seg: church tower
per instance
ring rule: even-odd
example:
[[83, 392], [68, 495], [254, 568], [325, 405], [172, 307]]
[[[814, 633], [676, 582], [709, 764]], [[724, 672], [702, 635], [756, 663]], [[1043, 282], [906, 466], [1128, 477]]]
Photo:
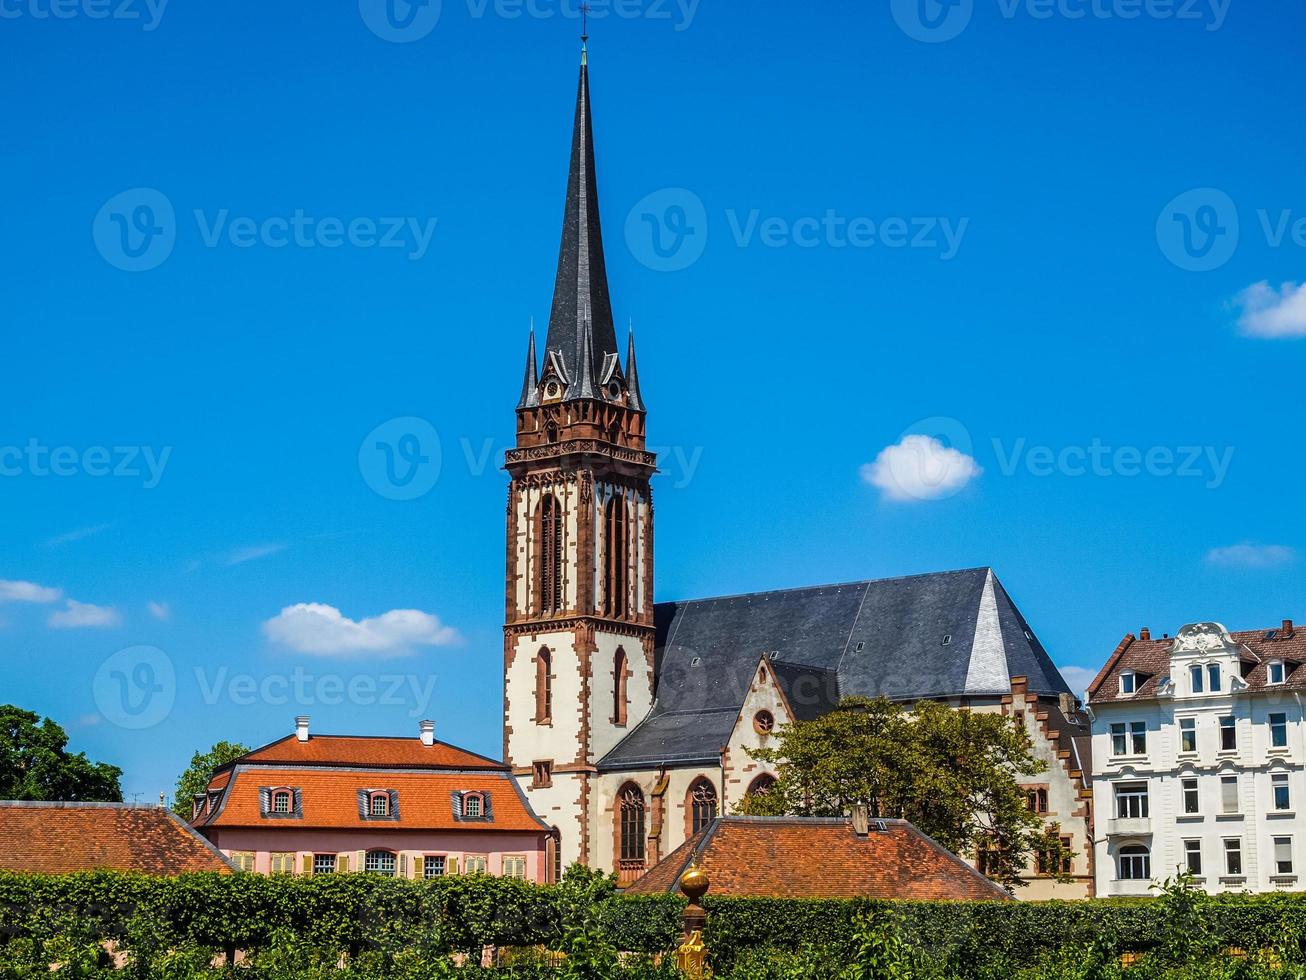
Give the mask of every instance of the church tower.
[[624, 367], [617, 347], [602, 244], [587, 62], [583, 47], [560, 251], [548, 333], [538, 359], [534, 331], [530, 338], [517, 416], [515, 447], [505, 454], [510, 483], [507, 512], [504, 756], [525, 787], [534, 811], [555, 828], [560, 852], [554, 867], [565, 867], [575, 861], [597, 866], [591, 834], [599, 807], [595, 765], [651, 708], [654, 682], [653, 517], [650, 482], [656, 457], [645, 449], [645, 409], [639, 388], [633, 333], [629, 338]]

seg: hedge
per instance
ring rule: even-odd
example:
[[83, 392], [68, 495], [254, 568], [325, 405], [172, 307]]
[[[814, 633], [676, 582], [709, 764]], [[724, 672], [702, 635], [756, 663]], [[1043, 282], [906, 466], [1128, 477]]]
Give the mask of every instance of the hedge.
[[[568, 884], [547, 887], [487, 876], [454, 876], [420, 882], [362, 874], [317, 877], [195, 874], [166, 878], [108, 872], [47, 876], [0, 873], [0, 945], [17, 938], [42, 942], [68, 938], [91, 942], [110, 938], [139, 957], [174, 948], [261, 951], [288, 937], [320, 949], [391, 954], [406, 950], [477, 952], [485, 946], [565, 948], [568, 935], [581, 927], [619, 949], [643, 953], [665, 952], [677, 943], [683, 900], [675, 896], [620, 896], [604, 880], [582, 875]], [[1045, 950], [1108, 941], [1116, 951], [1146, 952], [1164, 943], [1173, 916], [1153, 898], [1068, 902], [892, 902], [909, 943], [967, 971], [1032, 965]], [[767, 948], [796, 951], [813, 945], [837, 954], [853, 949], [857, 917], [879, 903], [868, 901], [709, 898], [707, 942], [718, 968], [727, 969], [746, 951]], [[1253, 949], [1271, 946], [1298, 960], [1306, 930], [1306, 894], [1216, 896], [1197, 904], [1201, 932], [1224, 945]]]

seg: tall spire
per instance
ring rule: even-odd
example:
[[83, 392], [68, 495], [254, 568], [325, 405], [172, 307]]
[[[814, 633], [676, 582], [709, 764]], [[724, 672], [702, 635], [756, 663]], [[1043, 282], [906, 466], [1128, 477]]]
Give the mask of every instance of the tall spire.
[[[590, 103], [587, 58], [583, 48], [575, 115], [573, 139], [562, 234], [554, 294], [546, 342], [546, 352], [556, 352], [571, 379], [597, 378], [608, 355], [618, 354], [602, 242]], [[566, 398], [595, 397], [580, 394], [581, 385], [570, 386]], [[588, 371], [582, 370], [581, 360], [588, 349]]]
[[518, 409], [535, 407], [539, 405], [539, 379], [536, 355], [535, 342], [534, 323], [532, 318], [522, 394], [518, 405]]

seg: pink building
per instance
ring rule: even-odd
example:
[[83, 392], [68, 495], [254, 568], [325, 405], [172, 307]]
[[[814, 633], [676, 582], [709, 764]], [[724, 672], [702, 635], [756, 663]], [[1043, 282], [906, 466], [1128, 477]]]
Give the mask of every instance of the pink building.
[[309, 735], [308, 717], [299, 717], [294, 734], [253, 751], [216, 772], [206, 792], [195, 797], [192, 824], [239, 869], [264, 873], [320, 874], [365, 871], [408, 878], [477, 873], [514, 877], [541, 883], [552, 881], [556, 873], [553, 830], [537, 817], [505, 764], [435, 740], [433, 722], [421, 722], [420, 737], [402, 738]]

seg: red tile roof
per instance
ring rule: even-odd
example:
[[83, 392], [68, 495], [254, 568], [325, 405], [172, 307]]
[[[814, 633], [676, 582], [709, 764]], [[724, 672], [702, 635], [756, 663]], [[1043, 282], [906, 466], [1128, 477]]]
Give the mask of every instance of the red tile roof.
[[[1139, 639], [1128, 633], [1088, 688], [1089, 703], [1144, 700], [1155, 697], [1161, 681], [1169, 676], [1174, 638]], [[1252, 691], [1268, 689], [1267, 676], [1269, 660], [1283, 660], [1286, 667], [1285, 683], [1272, 689], [1306, 690], [1306, 627], [1297, 626], [1288, 634], [1280, 628], [1235, 632], [1229, 635], [1239, 646], [1244, 669], [1243, 677]], [[1130, 696], [1120, 693], [1119, 675], [1128, 669], [1142, 676], [1135, 692]]]
[[679, 879], [692, 862], [710, 875], [710, 895], [789, 898], [843, 898], [1005, 900], [1010, 895], [905, 820], [882, 820], [884, 828], [859, 837], [846, 819], [722, 817], [688, 841], [626, 890], [631, 893], [676, 892]]
[[[258, 827], [289, 830], [320, 828], [347, 829], [545, 831], [549, 828], [533, 813], [510, 773], [490, 771], [412, 772], [363, 768], [293, 768], [238, 765], [214, 813], [205, 815], [194, 822], [197, 827]], [[398, 793], [398, 820], [366, 819], [359, 815], [358, 790], [390, 790]], [[298, 789], [303, 817], [263, 816], [259, 788], [283, 788]], [[457, 819], [454, 814], [453, 794], [462, 792], [481, 792], [489, 795], [491, 819]]]
[[424, 745], [419, 738], [311, 735], [304, 743], [291, 735], [252, 751], [237, 762], [294, 765], [337, 765], [353, 767], [377, 767], [508, 770], [503, 763], [439, 741], [430, 746]]
[[114, 804], [0, 802], [0, 869], [36, 873], [64, 873], [102, 869], [111, 869], [163, 875], [202, 871], [231, 872], [231, 866], [217, 851], [165, 808]]

